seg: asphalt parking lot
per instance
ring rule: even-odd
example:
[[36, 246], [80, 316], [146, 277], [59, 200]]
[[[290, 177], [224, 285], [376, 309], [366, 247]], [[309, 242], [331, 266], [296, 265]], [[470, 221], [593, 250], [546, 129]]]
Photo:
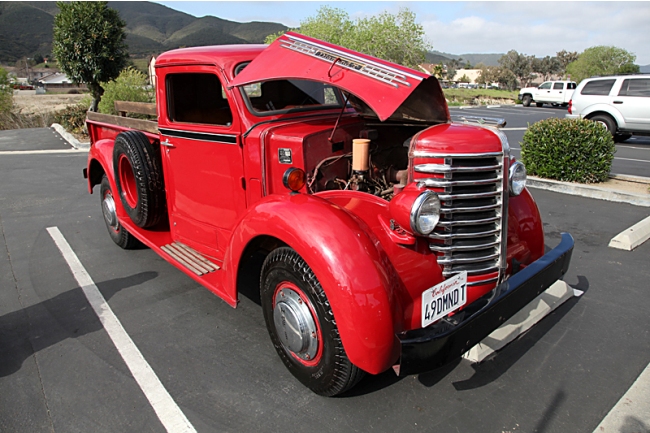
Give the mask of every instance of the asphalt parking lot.
[[[0, 381], [0, 432], [161, 432], [165, 429], [96, 316], [47, 229], [58, 228], [155, 374], [196, 431], [203, 432], [301, 432], [311, 428], [323, 431], [436, 432], [592, 432], [650, 362], [650, 298], [648, 294], [650, 242], [628, 252], [606, 247], [613, 236], [649, 215], [648, 208], [532, 190], [543, 217], [547, 247], [556, 246], [562, 231], [570, 232], [576, 240], [571, 267], [564, 281], [585, 293], [569, 300], [516, 341], [480, 365], [461, 360], [431, 373], [397, 379], [392, 372], [366, 377], [351, 393], [339, 398], [320, 398], [301, 386], [286, 370], [272, 348], [252, 285], [235, 310], [147, 249], [124, 251], [115, 246], [106, 232], [97, 194], [89, 195], [81, 173], [87, 155], [68, 151], [69, 146], [49, 129], [0, 131]], [[626, 419], [630, 430], [650, 427], [637, 418]], [[47, 153], [16, 153], [17, 142], [22, 150], [47, 150]]]

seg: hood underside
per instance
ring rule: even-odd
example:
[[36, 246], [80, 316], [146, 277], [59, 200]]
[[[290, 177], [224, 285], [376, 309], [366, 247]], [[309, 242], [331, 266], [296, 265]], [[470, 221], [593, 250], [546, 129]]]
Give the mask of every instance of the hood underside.
[[349, 96], [350, 103], [362, 116], [379, 118], [382, 122], [388, 119], [405, 122], [441, 123], [449, 121], [449, 114], [446, 102], [439, 83], [435, 77], [392, 63], [288, 31], [263, 51], [235, 77], [228, 87], [238, 87], [264, 81], [290, 79], [299, 79], [321, 82], [337, 87]]

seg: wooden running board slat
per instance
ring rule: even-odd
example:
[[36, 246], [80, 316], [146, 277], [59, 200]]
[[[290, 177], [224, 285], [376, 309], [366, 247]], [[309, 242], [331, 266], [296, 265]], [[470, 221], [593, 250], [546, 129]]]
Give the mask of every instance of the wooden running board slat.
[[199, 253], [185, 245], [176, 242], [161, 247], [162, 250], [197, 275], [200, 276], [220, 269], [219, 266], [206, 259]]

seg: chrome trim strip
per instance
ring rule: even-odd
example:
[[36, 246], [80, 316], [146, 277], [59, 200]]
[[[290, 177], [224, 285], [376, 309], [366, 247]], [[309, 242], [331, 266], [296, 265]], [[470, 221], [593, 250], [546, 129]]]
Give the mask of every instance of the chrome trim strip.
[[[493, 157], [498, 158], [503, 157], [503, 152], [470, 153], [454, 154], [437, 153], [422, 151], [414, 151], [408, 156], [419, 158], [433, 158], [440, 159], [451, 158], [455, 159], [464, 158], [486, 158]], [[494, 131], [493, 129], [489, 129], [487, 130]]]
[[492, 247], [499, 244], [498, 240], [490, 242], [484, 244], [457, 246], [439, 246], [435, 244], [430, 244], [429, 246], [430, 250], [437, 252], [445, 252], [466, 251], [470, 251], [486, 249]]
[[453, 214], [458, 213], [477, 212], [495, 209], [500, 209], [501, 207], [500, 203], [496, 203], [491, 205], [481, 206], [470, 207], [448, 208], [441, 208], [440, 214]]
[[450, 181], [442, 179], [438, 180], [438, 179], [427, 178], [423, 179], [414, 179], [414, 183], [422, 184], [428, 187], [439, 187], [441, 188], [453, 186], [464, 186], [481, 185], [485, 185], [494, 183], [498, 183], [503, 180], [501, 175], [499, 177], [491, 179], [472, 180], [454, 181]]
[[494, 229], [482, 232], [474, 233], [464, 233], [444, 234], [436, 232], [432, 232], [429, 236], [429, 238], [439, 240], [448, 240], [468, 238], [479, 238], [488, 236], [493, 235], [499, 232], [499, 228]]
[[499, 257], [499, 253], [497, 252], [486, 256], [478, 257], [460, 258], [456, 258], [438, 257], [438, 263], [443, 266], [448, 265], [473, 263], [487, 261], [495, 259]]
[[461, 199], [467, 199], [488, 198], [498, 196], [502, 193], [501, 189], [497, 189], [499, 190], [488, 192], [483, 193], [455, 194], [438, 194], [440, 201], [447, 201]]
[[[491, 273], [498, 272], [499, 270], [498, 266], [491, 266], [489, 267], [480, 269], [470, 270], [465, 270], [468, 274], [468, 276], [487, 274]], [[458, 270], [450, 271], [443, 270], [442, 274], [444, 277], [448, 277], [453, 276], [458, 274], [459, 272]]]
[[456, 221], [439, 221], [437, 226], [444, 227], [462, 226], [479, 225], [497, 221], [502, 217], [499, 216], [498, 216], [478, 220]]
[[414, 166], [414, 171], [421, 173], [429, 173], [433, 174], [438, 173], [442, 174], [447, 173], [465, 172], [469, 172], [492, 171], [499, 170], [500, 165], [485, 166], [475, 167], [453, 167], [448, 165], [442, 164], [419, 164]]
[[466, 284], [469, 286], [477, 286], [486, 284], [498, 281], [499, 277], [497, 276], [485, 280], [469, 282]]

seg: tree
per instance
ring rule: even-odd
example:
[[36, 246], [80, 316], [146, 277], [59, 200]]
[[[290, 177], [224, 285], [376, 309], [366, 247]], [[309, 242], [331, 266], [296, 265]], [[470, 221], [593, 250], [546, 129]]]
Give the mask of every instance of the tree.
[[119, 16], [118, 12], [107, 7], [107, 1], [89, 2], [57, 2], [60, 12], [55, 16], [53, 42], [53, 54], [56, 59], [61, 70], [75, 83], [86, 83], [91, 93], [93, 100], [91, 111], [96, 111], [104, 90], [100, 83], [115, 79], [126, 65], [128, 56], [127, 47], [124, 41], [126, 37], [124, 30], [125, 23]]
[[476, 83], [479, 84], [485, 85], [486, 89], [491, 83], [499, 82], [499, 68], [492, 66], [486, 66], [481, 63], [475, 66], [475, 67], [481, 70], [479, 77], [476, 79]]
[[[322, 6], [314, 17], [309, 17], [300, 23], [300, 27], [296, 29], [290, 29], [305, 35], [319, 39], [379, 58], [414, 68], [425, 60], [425, 54], [429, 46], [425, 41], [423, 27], [415, 22], [415, 14], [407, 8], [400, 9], [396, 15], [386, 12], [370, 17], [351, 20], [346, 11], [326, 6]], [[281, 32], [267, 36], [265, 43], [271, 43], [283, 33]]]
[[531, 62], [531, 67], [532, 71], [541, 75], [545, 81], [550, 79], [551, 75], [561, 73], [561, 64], [559, 60], [555, 57], [547, 56], [543, 58], [533, 58]]
[[0, 116], [7, 114], [10, 112], [13, 106], [13, 90], [9, 76], [6, 70], [0, 67]]
[[471, 79], [465, 74], [463, 74], [459, 79], [458, 81], [462, 83], [470, 83], [471, 81]]
[[114, 101], [150, 102], [154, 101], [153, 91], [147, 85], [149, 80], [148, 76], [133, 67], [130, 67], [123, 70], [115, 80], [102, 84], [105, 90], [103, 97], [98, 106], [100, 112], [107, 114], [118, 114], [114, 107]]
[[556, 53], [556, 57], [560, 64], [560, 69], [559, 73], [564, 74], [566, 73], [566, 69], [569, 64], [577, 60], [579, 56], [577, 52], [569, 52], [565, 50], [562, 50]]
[[579, 55], [578, 59], [567, 66], [567, 73], [570, 74], [572, 80], [579, 82], [585, 78], [598, 75], [613, 75], [638, 68], [634, 63], [636, 56], [621, 48], [610, 46], [596, 46], [587, 49]]
[[447, 79], [451, 81], [453, 81], [455, 76], [458, 69], [461, 69], [462, 59], [463, 61], [462, 57], [457, 59], [452, 59], [447, 62]]
[[498, 60], [500, 66], [508, 69], [520, 80], [522, 87], [526, 87], [529, 80], [533, 78], [531, 75], [532, 71], [531, 63], [533, 57], [518, 53], [516, 50], [510, 50]]

